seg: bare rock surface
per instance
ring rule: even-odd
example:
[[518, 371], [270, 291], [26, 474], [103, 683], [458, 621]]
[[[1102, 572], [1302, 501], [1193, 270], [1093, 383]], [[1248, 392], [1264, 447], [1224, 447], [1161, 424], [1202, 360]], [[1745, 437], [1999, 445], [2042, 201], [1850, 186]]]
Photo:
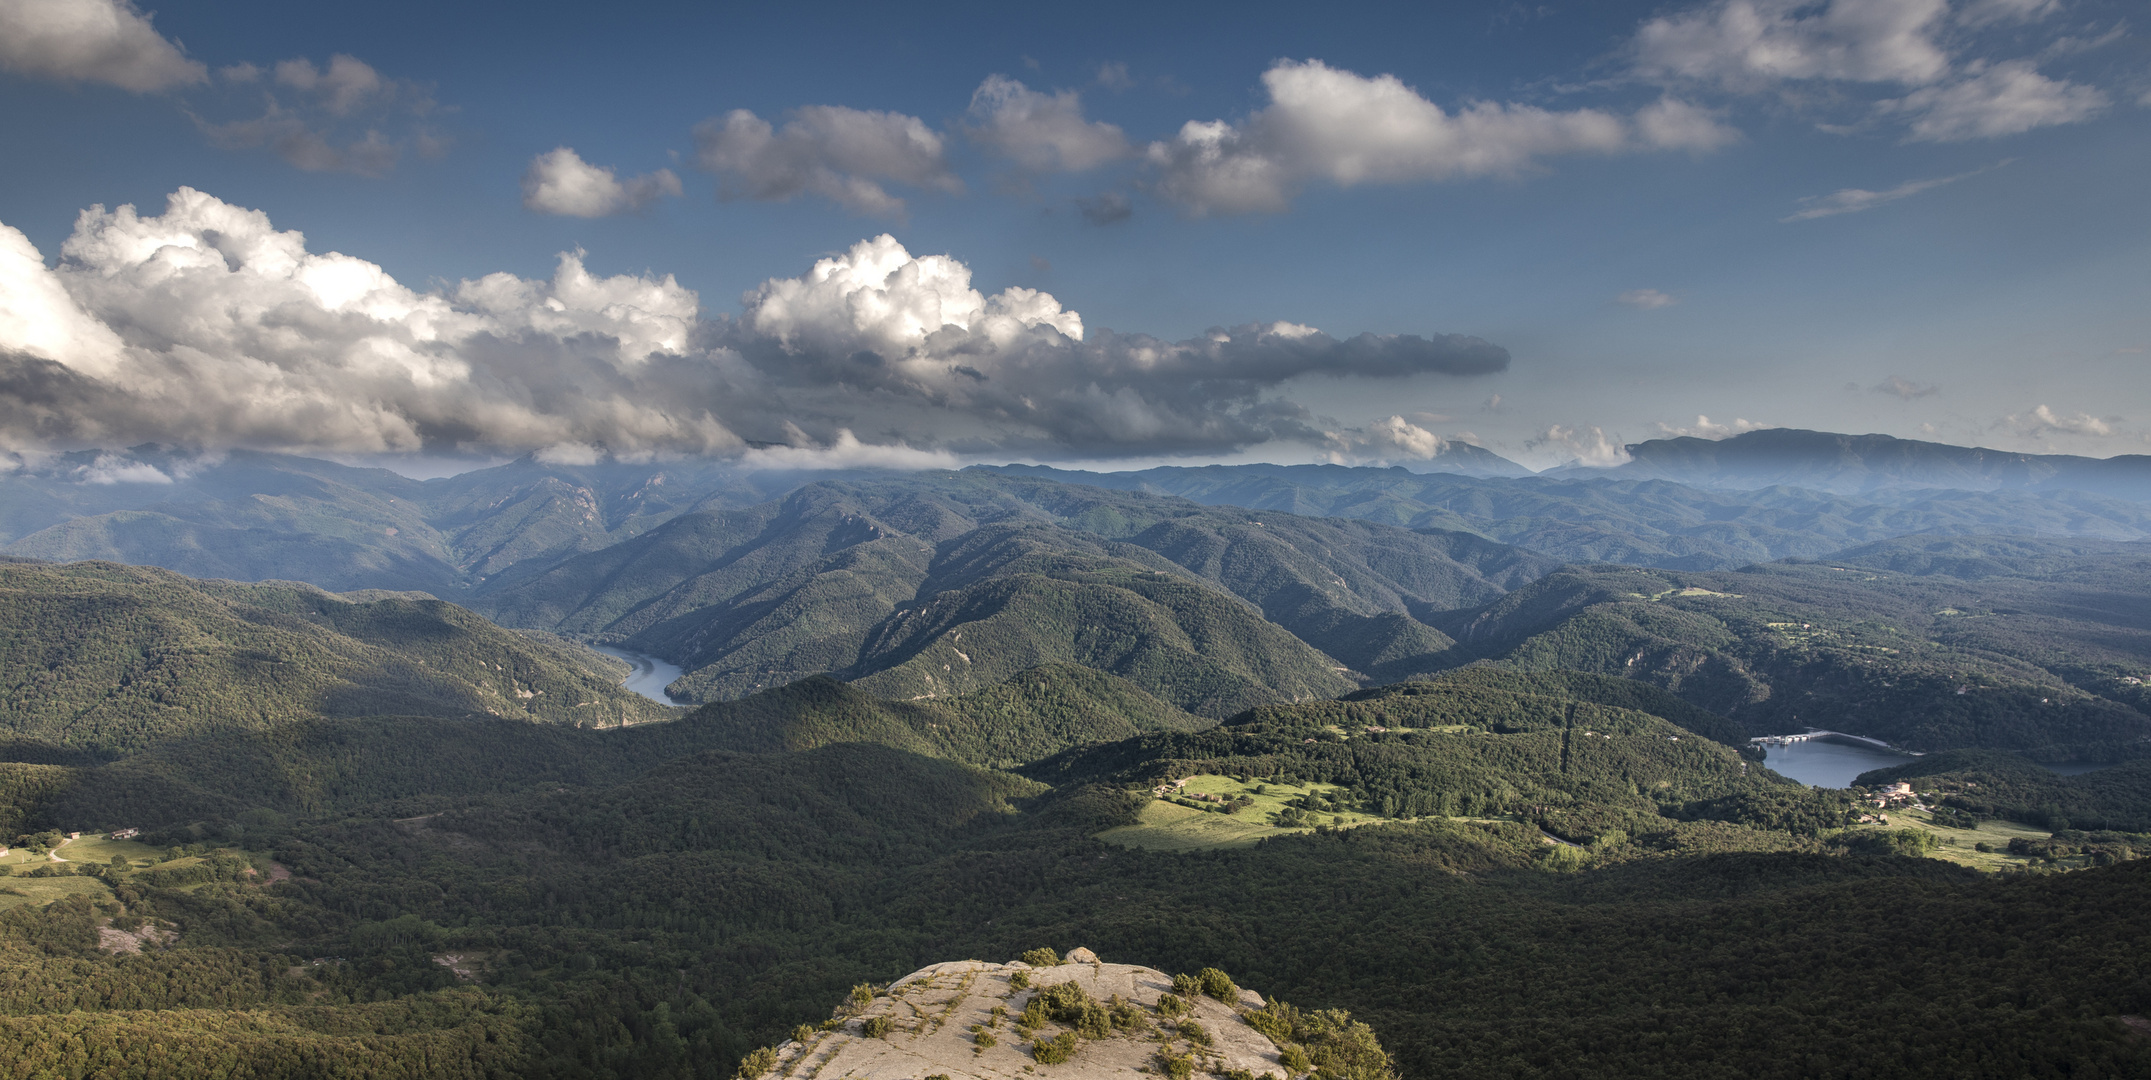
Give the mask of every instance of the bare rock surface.
[[[1078, 949], [1058, 966], [965, 961], [936, 964], [912, 973], [866, 1001], [847, 1004], [817, 1031], [776, 1048], [774, 1063], [756, 1073], [758, 1080], [1094, 1080], [1149, 1075], [1157, 1080], [1206, 1074], [1280, 1078], [1292, 1075], [1279, 1061], [1279, 1048], [1243, 1018], [1242, 1011], [1261, 1007], [1261, 997], [1245, 990], [1231, 1005], [1203, 995], [1175, 995], [1172, 976], [1147, 967], [1099, 962], [1089, 949]], [[1024, 1011], [1042, 994], [1046, 1000], [1030, 1014], [1033, 1021], [1055, 1001], [1064, 1005], [1075, 995], [1051, 989], [1070, 983], [1114, 1021], [1103, 1029], [1095, 1011], [1090, 1022], [1045, 1020], [1027, 1028]], [[1065, 1060], [1053, 1061], [1055, 1047], [1070, 1049]]]

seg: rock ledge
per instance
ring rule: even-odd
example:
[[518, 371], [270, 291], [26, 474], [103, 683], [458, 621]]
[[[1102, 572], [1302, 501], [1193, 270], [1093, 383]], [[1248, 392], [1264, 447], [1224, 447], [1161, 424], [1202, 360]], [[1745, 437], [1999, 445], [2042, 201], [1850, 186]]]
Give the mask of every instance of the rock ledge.
[[[1160, 1080], [1186, 1080], [1206, 1074], [1240, 1080], [1279, 1080], [1294, 1073], [1279, 1062], [1279, 1048], [1241, 1015], [1264, 1006], [1261, 996], [1245, 989], [1231, 1006], [1208, 996], [1175, 994], [1172, 976], [1147, 967], [1099, 962], [1089, 949], [1078, 949], [1056, 966], [965, 961], [936, 964], [912, 973], [865, 1001], [853, 1000], [817, 1030], [744, 1062], [741, 1076], [764, 1080], [1096, 1080], [1147, 1075]], [[1082, 991], [1053, 990], [1067, 983]]]

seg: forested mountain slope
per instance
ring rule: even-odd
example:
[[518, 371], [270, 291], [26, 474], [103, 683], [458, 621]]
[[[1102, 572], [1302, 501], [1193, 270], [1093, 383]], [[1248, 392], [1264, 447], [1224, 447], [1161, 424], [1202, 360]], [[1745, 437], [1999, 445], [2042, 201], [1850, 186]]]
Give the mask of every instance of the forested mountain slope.
[[[1476, 669], [1330, 702], [1265, 707], [1206, 733], [1154, 733], [1061, 754], [1020, 777], [866, 742], [751, 753], [695, 748], [696, 720], [602, 732], [494, 722], [429, 724], [454, 740], [414, 744], [376, 770], [342, 758], [361, 720], [276, 745], [285, 776], [382, 777], [384, 799], [245, 807], [277, 792], [250, 753], [168, 758], [231, 805], [201, 821], [141, 821], [158, 847], [128, 846], [91, 876], [8, 878], [0, 915], [2, 1061], [32, 1073], [74, 1047], [95, 1058], [168, 1047], [167, 1075], [302, 1076], [326, 1062], [437, 1076], [448, 1061], [469, 1075], [726, 1079], [754, 1046], [780, 1044], [851, 987], [879, 985], [944, 956], [1013, 957], [1042, 945], [1073, 945], [1179, 972], [1214, 966], [1308, 1010], [1343, 1008], [1378, 1025], [1402, 1075], [1535, 1076], [1554, 1052], [1580, 1075], [1795, 1077], [1827, 1057], [1902, 1076], [2133, 1075], [2151, 1052], [2121, 1021], [2151, 1004], [2132, 959], [2151, 943], [2143, 859], [2062, 875], [1985, 877], [1936, 861], [1885, 854], [1889, 833], [1839, 830], [1851, 801], [1780, 782], [1731, 749], [1668, 720], [1706, 721], [1670, 695], [1627, 679]], [[1158, 778], [1236, 769], [1316, 809], [1379, 820], [1197, 855], [1112, 846], [1095, 835], [1130, 822]], [[823, 681], [789, 705], [767, 697], [765, 717], [821, 711], [834, 730], [863, 695]], [[29, 812], [87, 817], [131, 788], [87, 785]], [[78, 899], [23, 900], [58, 881], [75, 883]], [[407, 736], [387, 729], [362, 742], [387, 755]], [[99, 948], [118, 937], [148, 943], [137, 956]]]
[[1843, 562], [1757, 566], [1734, 572], [1688, 573], [1605, 566], [1568, 567], [1474, 611], [1450, 613], [1437, 621], [1457, 642], [1447, 660], [1493, 659], [1527, 669], [1592, 671], [1650, 681], [1731, 719], [1756, 735], [1815, 727], [1866, 735], [1920, 750], [1980, 747], [2026, 751], [2047, 760], [2109, 760], [2142, 754], [2151, 731], [2151, 699], [2141, 681], [2151, 674], [2151, 556], [2140, 544], [2093, 551], [2050, 541], [1900, 541], [1866, 550]]
[[135, 749], [169, 737], [237, 729], [262, 730], [306, 717], [390, 713], [509, 716], [551, 723], [596, 726], [669, 718], [674, 711], [622, 690], [608, 660], [577, 647], [507, 631], [462, 608], [426, 597], [342, 597], [296, 583], [243, 584], [189, 579], [169, 571], [92, 562], [60, 566], [14, 562], [0, 568], [0, 739], [100, 750]]
[[1157, 700], [1126, 681], [1085, 667], [1042, 666], [975, 693], [917, 702], [888, 701], [822, 676], [736, 700], [707, 705], [674, 722], [596, 729], [484, 716], [444, 719], [426, 716], [298, 717], [271, 726], [171, 731], [116, 761], [80, 754], [60, 764], [0, 764], [0, 829], [21, 828], [36, 805], [52, 820], [98, 830], [148, 823], [221, 820], [236, 828], [249, 810], [273, 810], [272, 818], [345, 813], [400, 800], [522, 792], [544, 784], [603, 786], [625, 782], [669, 761], [708, 751], [792, 752], [840, 743], [874, 743], [921, 755], [990, 767], [1015, 767], [1076, 747], [1149, 733], [1199, 730], [1213, 723]]
[[1481, 602], [1554, 567], [1552, 561], [1468, 535], [1413, 532], [1364, 523], [1261, 513], [975, 472], [813, 484], [762, 507], [688, 514], [643, 536], [485, 592], [472, 602], [500, 621], [623, 642], [689, 668], [674, 690], [711, 700], [825, 671], [878, 679], [877, 692], [900, 697], [963, 692], [1044, 662], [1078, 663], [1113, 671], [1184, 707], [1222, 716], [1258, 699], [1331, 694], [1350, 687], [1336, 667], [1381, 674], [1409, 670], [1450, 642], [1413, 615]]

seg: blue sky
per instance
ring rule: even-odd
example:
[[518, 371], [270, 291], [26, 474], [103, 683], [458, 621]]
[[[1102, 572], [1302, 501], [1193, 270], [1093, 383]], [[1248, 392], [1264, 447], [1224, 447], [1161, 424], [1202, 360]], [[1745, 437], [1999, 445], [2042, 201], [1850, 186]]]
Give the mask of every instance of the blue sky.
[[[151, 12], [113, 0], [0, 0], [0, 221], [20, 235], [0, 274], [0, 352], [19, 368], [0, 391], [0, 448], [23, 456], [66, 445], [250, 445], [354, 457], [742, 453], [802, 461], [1415, 460], [1458, 438], [1535, 465], [1619, 459], [1618, 444], [1668, 434], [1795, 426], [2098, 456], [2151, 452], [2151, 208], [2151, 54], [2127, 4], [2006, 0], [1546, 5], [939, 5], [930, 16], [881, 6], [161, 3]], [[556, 277], [560, 252], [579, 252], [580, 279]], [[77, 224], [85, 207], [138, 209]]]

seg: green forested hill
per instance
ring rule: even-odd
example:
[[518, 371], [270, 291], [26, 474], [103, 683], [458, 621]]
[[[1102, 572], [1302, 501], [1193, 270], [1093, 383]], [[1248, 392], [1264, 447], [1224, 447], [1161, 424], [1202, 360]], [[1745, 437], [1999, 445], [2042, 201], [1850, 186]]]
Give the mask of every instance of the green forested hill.
[[854, 685], [818, 676], [736, 701], [705, 705], [675, 727], [696, 730], [709, 746], [763, 752], [804, 750], [840, 742], [869, 742], [978, 765], [1006, 768], [1022, 764], [1077, 746], [1123, 739], [1150, 731], [1196, 731], [1213, 723], [1157, 699], [1127, 680], [1084, 666], [1048, 663], [1020, 672], [1001, 682], [968, 693], [919, 701], [883, 700]]
[[[1684, 573], [1604, 566], [1566, 568], [1474, 611], [1450, 613], [1434, 621], [1459, 641], [1448, 661], [1490, 658], [1529, 669], [1592, 671], [1649, 680], [1760, 735], [1823, 728], [1867, 735], [1922, 751], [1970, 747], [2019, 750], [2054, 761], [2137, 755], [2151, 728], [2142, 680], [2151, 673], [2151, 558], [2137, 546], [2078, 555], [2049, 549], [2008, 576], [1986, 575], [1970, 581], [1931, 571], [1939, 552], [1914, 553], [1900, 546], [1841, 563], [1775, 564], [1736, 572]], [[1862, 559], [1909, 562], [1930, 572], [1906, 573], [1864, 566]], [[1980, 546], [2022, 552], [2025, 541], [1991, 541]], [[1970, 541], [1936, 541], [1959, 559]]]
[[387, 713], [506, 716], [559, 724], [611, 725], [670, 717], [673, 711], [621, 690], [601, 657], [501, 629], [468, 611], [430, 598], [345, 599], [305, 585], [195, 581], [164, 570], [91, 562], [61, 566], [0, 563], [0, 730], [9, 738], [66, 747], [124, 751], [176, 736], [236, 729], [256, 730], [311, 716]]
[[[2059, 875], [1984, 877], [1933, 860], [1860, 854], [1832, 841], [1827, 804], [1635, 706], [1679, 706], [1630, 681], [1477, 669], [1335, 703], [1268, 707], [1212, 733], [1140, 737], [1130, 777], [1191, 768], [1270, 768], [1269, 782], [1335, 803], [1376, 801], [1395, 782], [1423, 795], [1499, 793], [1475, 821], [1430, 815], [1195, 855], [1116, 848], [1091, 838], [1150, 797], [1076, 778], [1056, 787], [884, 746], [850, 743], [760, 754], [696, 750], [617, 774], [602, 767], [486, 790], [465, 787], [316, 815], [255, 814], [152, 834], [180, 851], [145, 849], [76, 899], [0, 912], [0, 1011], [11, 1067], [30, 1074], [68, 1059], [115, 1060], [167, 1046], [165, 1075], [306, 1076], [339, 1067], [389, 1073], [644, 1078], [727, 1078], [742, 1054], [823, 1018], [833, 997], [953, 957], [1006, 958], [1045, 944], [1185, 972], [1213, 966], [1304, 1008], [1345, 1008], [1377, 1025], [1403, 1076], [1799, 1076], [1871, 1070], [1912, 1077], [2131, 1076], [2151, 1064], [2151, 1051], [2119, 1020], [2151, 1005], [2135, 956], [2151, 943], [2145, 860]], [[693, 731], [693, 721], [601, 732], [514, 725], [518, 739], [651, 746]], [[174, 947], [121, 958], [97, 949], [100, 929], [177, 931]], [[489, 771], [467, 755], [412, 753], [405, 768], [448, 776]], [[514, 769], [528, 740], [496, 742], [494, 772]], [[1401, 733], [1329, 732], [1368, 720], [1428, 726]], [[1586, 841], [1577, 849], [1539, 839], [1531, 823]]]
[[208, 819], [238, 824], [250, 810], [269, 810], [272, 824], [295, 816], [340, 814], [402, 800], [523, 792], [547, 783], [599, 787], [625, 782], [666, 762], [705, 751], [794, 752], [840, 743], [871, 743], [974, 765], [1007, 768], [1077, 747], [1153, 732], [1198, 730], [1213, 723], [1159, 701], [1123, 679], [1086, 668], [1047, 664], [972, 694], [918, 702], [886, 701], [822, 676], [737, 700], [704, 706], [676, 722], [599, 730], [478, 716], [447, 724], [434, 717], [384, 716], [295, 718], [267, 727], [173, 735], [115, 761], [55, 764], [0, 764], [0, 833], [22, 829], [35, 814], [88, 829]]
[[998, 684], [1020, 670], [1048, 663], [1076, 664], [1114, 673], [1184, 710], [1219, 718], [1263, 701], [1328, 696], [1356, 686], [1340, 666], [1228, 595], [1166, 573], [1115, 560], [1054, 554], [1014, 562], [977, 584], [941, 592], [896, 612], [868, 635], [856, 664], [844, 672], [868, 692], [897, 699], [930, 698], [973, 691]]
[[[633, 540], [486, 591], [473, 603], [504, 622], [617, 640], [687, 667], [675, 692], [720, 700], [829, 670], [860, 678], [903, 665], [926, 643], [913, 629], [959, 607], [977, 621], [1006, 606], [995, 629], [978, 631], [1012, 647], [1009, 655], [943, 656], [877, 683], [890, 696], [917, 696], [984, 684], [958, 668], [985, 663], [993, 679], [1045, 661], [1079, 662], [1114, 671], [1183, 706], [1232, 712], [1257, 692], [1275, 698], [1340, 692], [1332, 667], [1357, 667], [1378, 678], [1414, 670], [1451, 643], [1417, 616], [1484, 601], [1553, 567], [1543, 558], [1467, 535], [1418, 533], [1362, 523], [1202, 508], [1183, 501], [968, 472], [810, 485], [778, 502], [741, 510], [694, 512]], [[1197, 639], [1231, 643], [1213, 657], [1178, 657]], [[1116, 629], [1076, 640], [1075, 626], [1093, 618]], [[1164, 580], [1133, 591], [1125, 585], [1160, 575]]]
[[[1518, 815], [1563, 838], [1592, 843], [1600, 852], [1672, 850], [1697, 842], [1685, 823], [1706, 819], [1806, 836], [1851, 823], [1850, 803], [1839, 793], [1817, 793], [1777, 777], [1728, 746], [1653, 714], [1652, 708], [1706, 723], [1721, 723], [1663, 693], [1619, 679], [1474, 668], [1325, 702], [1260, 706], [1206, 732], [1150, 735], [1064, 752], [1023, 771], [1057, 786], [1085, 782], [1143, 785], [1192, 774], [1231, 774], [1343, 785], [1345, 793], [1325, 797], [1330, 806], [1388, 817]], [[1749, 842], [1761, 848], [1777, 844], [1757, 834]]]
[[1857, 783], [1872, 787], [1908, 780], [1921, 793], [1939, 795], [1940, 804], [1984, 818], [1998, 818], [2039, 823], [2051, 829], [2067, 829], [2151, 833], [2151, 757], [2072, 776], [2061, 775], [2009, 753], [1984, 750], [1959, 750], [1927, 755], [1906, 765], [1862, 774]]

